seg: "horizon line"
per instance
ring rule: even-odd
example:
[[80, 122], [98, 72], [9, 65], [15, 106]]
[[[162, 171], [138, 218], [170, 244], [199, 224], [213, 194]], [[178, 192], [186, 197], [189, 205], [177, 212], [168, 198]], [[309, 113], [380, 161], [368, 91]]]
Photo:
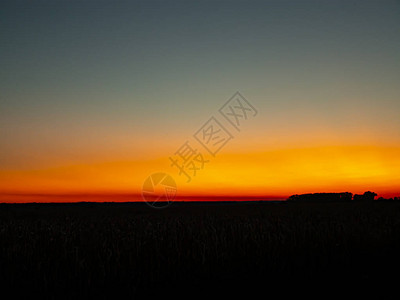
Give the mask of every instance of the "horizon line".
[[[27, 203], [145, 203], [141, 193], [115, 192], [109, 192], [105, 193], [99, 192], [95, 193], [91, 192], [49, 193], [29, 193], [7, 192], [0, 192], [0, 203], [20, 203], [18, 204]], [[172, 202], [254, 202], [286, 201], [291, 196], [277, 195], [231, 195], [227, 194], [201, 195], [191, 195], [177, 195]], [[377, 195], [379, 198], [383, 196], [387, 197], [387, 195]], [[397, 197], [393, 195], [389, 198]], [[323, 192], [327, 194], [331, 192]]]

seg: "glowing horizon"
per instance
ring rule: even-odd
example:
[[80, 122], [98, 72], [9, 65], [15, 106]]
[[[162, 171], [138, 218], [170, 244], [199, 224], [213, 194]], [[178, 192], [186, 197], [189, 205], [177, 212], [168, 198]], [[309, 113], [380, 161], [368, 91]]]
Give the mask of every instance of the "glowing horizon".
[[[293, 194], [316, 192], [343, 192], [362, 193], [367, 190], [375, 191], [379, 196], [388, 197], [398, 196], [400, 192], [398, 184], [400, 177], [398, 171], [400, 167], [400, 147], [349, 146], [345, 147], [341, 146], [329, 147], [325, 146], [297, 149], [290, 149], [253, 153], [223, 153], [215, 158], [188, 183], [185, 176], [179, 176], [179, 171], [170, 166], [168, 157], [148, 161], [124, 162], [113, 162], [85, 165], [68, 166], [41, 170], [10, 171], [0, 172], [0, 199], [4, 201], [10, 198], [10, 194], [25, 195], [36, 194], [53, 196], [58, 195], [96, 195], [100, 196], [113, 195], [140, 195], [144, 179], [153, 173], [161, 171], [171, 174], [178, 185], [177, 197], [208, 197], [212, 196], [231, 197], [258, 197], [268, 199], [283, 199]], [[133, 201], [137, 201], [141, 197], [136, 197]], [[124, 201], [131, 201], [126, 196]]]

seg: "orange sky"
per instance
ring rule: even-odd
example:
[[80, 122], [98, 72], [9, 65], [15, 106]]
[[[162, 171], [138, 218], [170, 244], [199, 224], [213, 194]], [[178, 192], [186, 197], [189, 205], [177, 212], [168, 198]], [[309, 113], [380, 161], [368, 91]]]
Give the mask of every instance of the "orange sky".
[[[187, 177], [178, 175], [178, 169], [171, 167], [167, 156], [152, 160], [124, 161], [73, 165], [54, 168], [21, 170], [15, 171], [0, 171], [0, 202], [27, 201], [61, 201], [66, 199], [73, 201], [123, 201], [138, 200], [133, 194], [140, 194], [142, 185], [148, 175], [161, 171], [171, 174], [178, 185], [178, 196], [205, 196], [209, 195], [232, 196], [255, 196], [283, 198], [295, 193], [322, 192], [336, 192], [349, 191], [355, 193], [361, 193], [367, 190], [372, 190], [385, 197], [400, 195], [400, 147], [358, 146], [319, 146], [321, 147], [297, 148], [249, 153], [222, 153], [216, 157], [204, 156], [210, 160], [187, 184]], [[74, 197], [44, 198], [43, 194], [58, 195], [78, 195]], [[32, 196], [13, 196], [9, 194], [24, 194]], [[85, 194], [92, 194], [91, 198], [83, 198]], [[108, 198], [104, 195], [113, 195]]]

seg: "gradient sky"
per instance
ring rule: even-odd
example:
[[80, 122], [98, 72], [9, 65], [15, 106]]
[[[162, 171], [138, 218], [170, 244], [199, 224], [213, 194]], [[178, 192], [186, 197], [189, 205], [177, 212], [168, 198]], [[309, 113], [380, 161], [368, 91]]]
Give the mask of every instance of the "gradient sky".
[[[362, 192], [369, 188], [384, 196], [400, 195], [400, 1], [58, 1], [2, 1], [0, 5], [0, 176], [0, 201], [12, 201], [9, 194], [118, 193], [139, 193], [146, 176], [161, 170], [170, 173], [178, 182], [178, 192], [184, 195], [263, 195], [273, 197], [285, 197], [294, 193], [328, 191]], [[258, 109], [258, 115], [244, 124], [240, 134], [231, 128], [235, 138], [188, 184], [167, 159], [206, 122], [237, 90]]]

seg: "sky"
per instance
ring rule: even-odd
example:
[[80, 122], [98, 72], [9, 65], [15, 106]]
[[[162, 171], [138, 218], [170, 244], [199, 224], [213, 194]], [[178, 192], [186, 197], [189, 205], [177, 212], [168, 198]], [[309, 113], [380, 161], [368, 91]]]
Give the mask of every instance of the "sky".
[[[0, 201], [51, 201], [57, 195], [139, 194], [147, 177], [156, 172], [169, 173], [177, 183], [178, 195], [204, 196], [208, 195], [249, 196], [282, 199], [296, 193], [349, 191], [355, 193], [371, 190], [388, 197], [400, 195], [400, 1], [317, 1], [1, 1], [0, 10]], [[194, 136], [213, 116], [231, 137], [214, 156]], [[237, 91], [253, 108], [246, 119], [241, 117], [239, 131], [218, 111]], [[195, 174], [186, 164], [185, 169], [190, 179], [172, 161], [178, 158], [177, 152], [186, 142], [206, 161]]]

